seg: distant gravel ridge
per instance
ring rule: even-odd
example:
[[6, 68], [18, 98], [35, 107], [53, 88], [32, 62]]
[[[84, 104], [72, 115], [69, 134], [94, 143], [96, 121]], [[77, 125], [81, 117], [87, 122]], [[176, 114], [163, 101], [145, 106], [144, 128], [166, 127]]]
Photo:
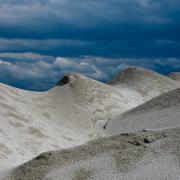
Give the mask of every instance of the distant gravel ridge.
[[168, 77], [176, 81], [180, 82], [180, 72], [174, 72], [170, 74], [169, 73]]

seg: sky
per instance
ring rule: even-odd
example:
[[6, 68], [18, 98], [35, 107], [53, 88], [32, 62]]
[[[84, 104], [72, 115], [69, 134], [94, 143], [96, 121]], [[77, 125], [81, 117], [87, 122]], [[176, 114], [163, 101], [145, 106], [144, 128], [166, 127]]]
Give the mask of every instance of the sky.
[[8, 84], [20, 88], [38, 91], [42, 91], [50, 89], [58, 82], [61, 77], [67, 73], [80, 73], [89, 77], [105, 82], [109, 80], [113, 75], [127, 67], [132, 66], [138, 66], [156, 71], [165, 75], [175, 71], [180, 71], [180, 0], [81, 0], [0, 0], [0, 82]]

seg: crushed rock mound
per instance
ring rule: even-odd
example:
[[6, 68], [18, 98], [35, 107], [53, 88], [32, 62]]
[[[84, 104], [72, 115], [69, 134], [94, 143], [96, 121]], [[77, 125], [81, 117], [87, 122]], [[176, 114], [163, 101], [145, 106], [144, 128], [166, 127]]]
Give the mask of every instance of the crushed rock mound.
[[0, 128], [0, 167], [5, 168], [11, 166], [15, 166], [26, 161], [42, 152], [75, 146], [100, 136], [104, 126], [107, 122], [116, 117], [123, 112], [133, 107], [128, 99], [124, 97], [114, 88], [105, 84], [85, 77], [77, 74], [73, 74], [64, 77], [58, 84], [56, 87], [46, 92], [34, 92], [21, 90], [0, 83], [0, 119], [1, 123]]
[[[119, 134], [127, 130], [140, 130], [144, 128], [143, 124], [148, 128], [160, 127], [161, 122], [163, 127], [169, 123], [169, 127], [178, 124], [174, 117], [179, 117], [179, 105], [172, 105], [170, 100], [166, 98], [169, 109], [163, 107], [158, 111], [150, 110], [139, 118], [147, 117], [148, 119], [155, 111], [154, 119], [156, 116], [157, 124], [155, 119], [151, 120], [153, 127], [145, 123], [146, 119], [140, 120], [135, 124], [132, 118], [124, 129], [118, 121], [117, 126], [113, 126], [122, 114], [139, 105], [159, 95], [179, 87], [179, 83], [171, 79], [143, 69], [138, 70], [129, 69], [122, 78], [121, 83], [113, 86], [96, 81], [78, 74], [70, 74], [64, 77], [58, 82], [57, 86], [46, 92], [37, 92], [25, 91], [2, 84], [0, 84], [0, 171], [2, 171], [16, 167], [41, 153], [46, 151], [57, 150], [73, 147], [83, 144], [87, 141], [105, 136], [109, 136], [110, 132]], [[142, 125], [137, 128], [138, 122], [143, 122]], [[172, 123], [169, 122], [168, 118], [172, 118]], [[162, 122], [163, 113], [166, 116]], [[175, 103], [178, 97], [172, 101]], [[110, 128], [112, 123], [113, 130]], [[160, 113], [159, 119], [157, 118]], [[131, 126], [135, 128], [129, 128]]]
[[106, 136], [107, 135], [113, 135], [118, 134], [124, 132], [133, 132], [145, 129], [150, 129], [169, 128], [174, 127], [180, 125], [180, 88], [179, 88], [166, 93], [155, 98], [143, 104], [124, 113], [117, 118], [111, 121], [104, 127]]
[[70, 180], [81, 179], [100, 179], [107, 180], [111, 179], [116, 180], [120, 179], [127, 180], [131, 179], [134, 180], [144, 179], [148, 180], [157, 179], [155, 180], [166, 179], [176, 180], [180, 179], [180, 128], [175, 129], [158, 130], [148, 131], [143, 131], [135, 133], [128, 133], [106, 138], [102, 138], [97, 140], [75, 148], [59, 151], [43, 153], [32, 160], [12, 170], [6, 180], [12, 179], [15, 180], [30, 180], [34, 179], [43, 180], [62, 180], [66, 179]]
[[148, 101], [149, 100], [162, 94], [177, 88], [180, 87], [180, 83], [158, 73], [148, 70], [142, 68], [130, 67], [121, 72], [113, 77], [112, 80], [107, 83], [111, 85], [119, 90], [123, 96], [129, 97], [129, 98], [133, 104], [134, 103], [136, 106]]

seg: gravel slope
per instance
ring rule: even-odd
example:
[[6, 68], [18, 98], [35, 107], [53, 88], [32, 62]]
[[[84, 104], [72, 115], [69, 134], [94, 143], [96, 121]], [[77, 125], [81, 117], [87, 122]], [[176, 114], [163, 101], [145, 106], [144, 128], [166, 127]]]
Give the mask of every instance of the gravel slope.
[[[89, 141], [103, 136], [118, 135], [124, 132], [132, 132], [144, 129], [171, 128], [179, 124], [180, 111], [180, 107], [179, 103], [180, 97], [179, 83], [169, 78], [147, 70], [134, 68], [130, 68], [121, 73], [115, 80], [111, 81], [111, 86], [85, 77], [77, 74], [71, 74], [66, 76], [52, 89], [46, 92], [34, 92], [21, 90], [0, 83], [0, 178], [4, 180], [5, 173], [23, 163], [43, 152], [72, 148], [76, 146], [81, 145]], [[29, 171], [36, 174], [28, 176], [33, 180], [37, 176], [44, 176], [43, 172], [53, 172], [57, 175], [51, 177], [58, 179], [60, 169], [56, 174], [49, 164], [44, 165], [44, 158], [40, 157], [40, 165], [42, 162], [42, 167], [33, 168], [31, 165]], [[100, 167], [100, 163], [106, 165], [106, 160], [103, 155], [95, 150], [95, 152], [98, 156], [93, 160], [88, 160], [87, 164], [89, 163], [93, 166], [97, 162], [97, 171]], [[15, 168], [13, 178], [20, 177], [22, 171]], [[93, 149], [88, 145], [85, 154], [93, 154]], [[106, 176], [111, 179], [109, 175], [113, 172], [108, 173], [104, 172], [102, 167], [102, 177]], [[64, 179], [68, 179], [71, 171], [64, 170], [68, 173], [63, 175]], [[104, 148], [104, 139], [96, 141]], [[73, 179], [87, 179], [81, 174]], [[57, 151], [57, 160], [64, 151]], [[114, 173], [115, 177], [122, 177], [121, 173]], [[74, 160], [70, 157], [66, 157], [68, 162]], [[108, 138], [109, 148], [112, 140]], [[96, 172], [100, 180], [101, 175]], [[76, 151], [76, 148], [69, 151]], [[83, 163], [86, 168], [86, 161]], [[71, 170], [72, 166], [67, 168]], [[27, 175], [20, 178], [28, 177]], [[62, 162], [66, 162], [65, 158]], [[92, 176], [98, 178], [94, 175]]]
[[124, 113], [117, 118], [114, 118], [116, 119], [110, 121], [105, 127], [105, 131], [104, 131], [106, 135], [113, 135], [118, 134], [124, 132], [133, 132], [145, 129], [155, 129], [173, 127], [180, 125], [180, 89], [176, 89], [171, 91], [157, 97], [139, 106]]
[[78, 145], [95, 138], [101, 135], [102, 127], [110, 120], [116, 117], [123, 112], [133, 107], [131, 103], [127, 98], [122, 96], [116, 89], [110, 86], [88, 78], [76, 74], [68, 76], [69, 81], [63, 85], [61, 81], [56, 87], [46, 92], [35, 92], [25, 91], [1, 84], [0, 85], [0, 167], [4, 168], [4, 169], [18, 165], [45, 151], [71, 147]]
[[14, 169], [6, 179], [21, 180], [74, 180], [97, 179], [110, 180], [108, 179], [119, 180], [117, 179], [126, 180], [138, 180], [143, 179], [150, 180], [154, 179], [159, 180], [165, 179], [178, 180], [180, 179], [180, 128], [173, 129], [150, 131], [144, 131], [136, 133], [129, 133], [107, 138], [102, 138], [97, 140], [75, 148], [59, 151], [45, 153], [26, 163]]
[[136, 106], [148, 101], [149, 100], [162, 94], [177, 88], [180, 87], [180, 83], [171, 79], [167, 77], [152, 71], [141, 68], [138, 68], [132, 67], [126, 69], [113, 77], [111, 81], [110, 80], [108, 84], [113, 86], [113, 87], [117, 88], [122, 95], [128, 97], [130, 101], [136, 105]]

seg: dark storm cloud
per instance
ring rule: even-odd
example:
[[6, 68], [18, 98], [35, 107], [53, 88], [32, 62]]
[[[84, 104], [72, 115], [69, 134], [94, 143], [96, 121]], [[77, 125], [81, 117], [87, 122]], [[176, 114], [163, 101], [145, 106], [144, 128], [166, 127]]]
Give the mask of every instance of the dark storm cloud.
[[[149, 57], [176, 56], [180, 57], [180, 45], [179, 47], [180, 38], [179, 34], [180, 30], [180, 0], [162, 0], [158, 1], [152, 0], [82, 0], [28, 0], [2, 0], [0, 3], [0, 35], [2, 39], [10, 40], [14, 39], [12, 44], [10, 43], [4, 46], [5, 51], [11, 51], [24, 52], [28, 50], [34, 52], [65, 56], [87, 55], [130, 57]], [[43, 46], [39, 46], [35, 44], [36, 40], [43, 41], [45, 42]], [[20, 40], [22, 42], [20, 46], [16, 46], [16, 42], [19, 45]], [[53, 43], [46, 43], [51, 40]], [[29, 45], [32, 40], [33, 45]]]
[[128, 40], [116, 41], [106, 42], [77, 40], [63, 39], [47, 39], [43, 40], [31, 39], [6, 39], [2, 38], [4, 39], [0, 39], [0, 52], [32, 52], [49, 55], [58, 56], [70, 56], [75, 57], [83, 55], [103, 56], [108, 57], [115, 57], [113, 58], [122, 57], [134, 57], [138, 58], [147, 57], [180, 57], [180, 42], [169, 40], [160, 40], [160, 39], [149, 41], [145, 40], [137, 41]]
[[102, 81], [107, 81], [114, 74], [126, 67], [131, 66], [138, 66], [148, 68], [164, 74], [180, 70], [180, 0], [82, 0], [0, 0], [0, 81], [17, 87], [34, 90], [46, 90], [52, 87], [64, 74], [77, 72]]

